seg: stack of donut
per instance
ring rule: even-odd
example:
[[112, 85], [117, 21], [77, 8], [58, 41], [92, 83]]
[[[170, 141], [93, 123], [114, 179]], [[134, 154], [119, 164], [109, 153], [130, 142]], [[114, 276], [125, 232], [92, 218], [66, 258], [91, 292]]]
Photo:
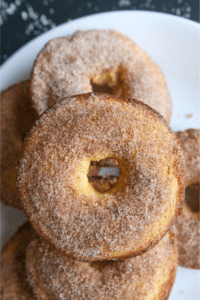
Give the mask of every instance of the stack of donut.
[[[14, 299], [43, 299], [47, 300], [76, 299], [167, 299], [174, 282], [177, 265], [177, 249], [175, 221], [182, 211], [184, 197], [185, 159], [178, 139], [182, 133], [175, 134], [168, 126], [171, 114], [171, 102], [164, 77], [161, 71], [144, 51], [126, 37], [112, 30], [91, 30], [52, 40], [42, 50], [35, 61], [30, 81], [18, 84], [2, 92], [2, 160], [1, 197], [3, 203], [24, 210], [29, 221], [20, 227], [3, 249], [2, 256], [1, 296], [3, 300]], [[120, 170], [118, 177], [109, 177], [99, 178], [98, 173], [102, 166], [116, 167]], [[198, 181], [188, 179], [187, 186], [193, 185], [197, 186]], [[188, 267], [196, 267], [199, 263], [192, 263]], [[195, 133], [194, 144], [196, 145], [198, 133]], [[182, 227], [179, 217], [178, 228]], [[197, 161], [200, 153], [196, 153]]]

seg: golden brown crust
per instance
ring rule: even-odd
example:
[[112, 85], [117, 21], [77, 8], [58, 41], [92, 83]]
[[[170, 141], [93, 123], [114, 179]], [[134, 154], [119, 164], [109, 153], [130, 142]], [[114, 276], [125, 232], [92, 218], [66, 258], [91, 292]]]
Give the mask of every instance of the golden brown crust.
[[3, 204], [9, 205], [19, 209], [21, 209], [20, 201], [17, 195], [16, 184], [16, 179], [17, 173], [16, 169], [23, 145], [23, 141], [25, 133], [31, 128], [33, 124], [36, 119], [36, 114], [34, 110], [31, 105], [31, 102], [29, 94], [29, 81], [25, 81], [12, 86], [1, 93], [1, 162], [1, 200]]
[[185, 186], [187, 187], [190, 185], [195, 184], [199, 184], [199, 180], [200, 160], [200, 130], [196, 129], [188, 129], [188, 130], [177, 132], [176, 134], [180, 142], [182, 148], [184, 152], [186, 163], [186, 167]]
[[158, 299], [167, 300], [169, 298], [173, 285], [175, 281], [176, 273], [177, 266], [175, 266], [171, 268], [171, 270], [168, 282], [164, 283], [161, 289], [160, 288], [160, 292], [158, 298]]
[[155, 109], [169, 122], [172, 108], [170, 96], [167, 87], [162, 71], [142, 49], [127, 37], [113, 30], [89, 30], [87, 31], [77, 31], [73, 35], [54, 39], [47, 43], [38, 55], [32, 70], [30, 88], [33, 104], [39, 115], [63, 97], [95, 91], [92, 86], [92, 81], [97, 84], [103, 85], [107, 82], [115, 95], [137, 99], [147, 104]]
[[[161, 116], [155, 111], [139, 101], [119, 98], [112, 95], [93, 93], [74, 96], [63, 100], [45, 113], [36, 124], [26, 141], [20, 166], [18, 180], [19, 193], [27, 216], [33, 226], [45, 240], [49, 242], [66, 255], [71, 256], [75, 259], [87, 261], [121, 259], [143, 253], [158, 242], [164, 235], [182, 207], [184, 187], [184, 160], [178, 140]], [[89, 183], [87, 177], [90, 161], [99, 160], [107, 157], [114, 157], [118, 162], [121, 175], [116, 185], [109, 191], [105, 193], [97, 193]]]
[[[177, 222], [178, 236], [178, 242], [179, 262], [180, 266], [197, 269], [200, 269], [200, 211], [193, 212], [186, 202], [185, 202], [182, 214], [178, 218]], [[200, 169], [200, 130], [194, 129], [190, 129], [185, 131], [176, 133], [179, 139], [185, 155], [186, 159], [186, 171], [185, 184], [186, 188], [193, 185], [199, 187], [200, 183], [200, 179], [199, 175]], [[195, 197], [200, 197], [197, 193]]]
[[25, 257], [26, 249], [28, 245], [32, 238], [34, 238], [34, 233], [29, 223], [27, 222], [19, 228], [16, 232], [10, 239], [4, 247], [1, 256], [1, 275], [0, 294], [3, 300], [37, 300], [33, 294], [32, 288], [27, 281], [27, 278], [25, 266]]
[[35, 292], [38, 300], [84, 299], [99, 300], [110, 299], [117, 300], [138, 300], [151, 299], [164, 300], [168, 298], [175, 279], [177, 264], [177, 249], [175, 229], [172, 227], [162, 240], [152, 249], [146, 253], [140, 256], [122, 261], [114, 261], [87, 263], [78, 262], [64, 256], [51, 248], [51, 246], [40, 239], [36, 239], [31, 242], [27, 250], [26, 261], [26, 267], [29, 281]]

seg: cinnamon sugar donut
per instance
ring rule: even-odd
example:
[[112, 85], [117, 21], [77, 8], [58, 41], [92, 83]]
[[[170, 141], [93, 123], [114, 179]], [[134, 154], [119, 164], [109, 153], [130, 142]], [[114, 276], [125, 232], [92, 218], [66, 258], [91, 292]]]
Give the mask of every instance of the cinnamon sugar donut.
[[0, 294], [2, 300], [36, 300], [35, 296], [34, 296], [32, 288], [27, 281], [27, 278], [25, 266], [25, 255], [27, 246], [33, 237], [34, 233], [29, 223], [27, 222], [19, 228], [9, 241], [5, 246], [2, 252], [1, 257], [1, 275]]
[[39, 115], [63, 97], [90, 92], [101, 92], [113, 94], [119, 96], [133, 98], [142, 101], [157, 110], [165, 119], [168, 122], [171, 116], [171, 101], [164, 76], [160, 69], [144, 51], [135, 43], [125, 36], [113, 30], [89, 30], [85, 31], [78, 31], [69, 36], [56, 38], [50, 41], [41, 51], [35, 61], [32, 72], [30, 89], [34, 107], [35, 107]]
[[179, 264], [184, 267], [200, 269], [200, 212], [199, 208], [200, 194], [200, 130], [194, 129], [189, 129], [189, 130], [177, 132], [177, 134], [186, 157], [186, 173], [185, 184], [186, 188], [185, 193], [185, 201], [183, 211], [181, 215], [177, 220], [178, 238]]
[[29, 81], [26, 81], [19, 83], [12, 86], [1, 93], [1, 162], [1, 200], [3, 204], [9, 205], [19, 209], [21, 209], [21, 205], [19, 199], [17, 195], [16, 186], [16, 178], [17, 174], [16, 167], [18, 163], [19, 157], [21, 153], [23, 145], [23, 141], [26, 131], [30, 129], [36, 119], [36, 113], [31, 105], [31, 101], [29, 95]]
[[52, 248], [42, 240], [36, 239], [29, 244], [26, 256], [26, 267], [29, 281], [35, 292], [38, 300], [59, 300], [63, 299], [96, 300], [118, 300], [143, 300], [152, 299], [161, 300], [168, 299], [175, 278], [177, 263], [177, 248], [175, 234], [174, 230], [170, 230], [162, 240], [152, 249], [146, 253], [136, 257], [122, 261], [114, 261], [86, 263], [75, 261], [62, 255]]
[[[18, 189], [25, 212], [32, 225], [45, 240], [53, 244], [59, 251], [78, 260], [89, 261], [120, 259], [143, 253], [158, 242], [164, 235], [177, 214], [181, 213], [184, 188], [184, 159], [180, 145], [176, 136], [157, 112], [141, 102], [135, 100], [119, 98], [113, 95], [94, 93], [73, 96], [65, 99], [55, 105], [41, 116], [26, 140], [18, 172]], [[87, 175], [91, 161], [96, 161], [111, 157], [119, 163], [120, 176], [116, 184], [109, 190], [103, 193], [97, 192], [88, 181]]]

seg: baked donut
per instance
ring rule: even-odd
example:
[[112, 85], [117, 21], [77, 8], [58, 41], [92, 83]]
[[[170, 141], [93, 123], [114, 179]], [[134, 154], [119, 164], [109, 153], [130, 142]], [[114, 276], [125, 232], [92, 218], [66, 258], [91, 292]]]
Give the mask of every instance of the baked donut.
[[23, 141], [26, 131], [30, 129], [36, 119], [36, 113], [32, 107], [31, 102], [29, 95], [29, 81], [25, 81], [20, 83], [19, 83], [12, 86], [1, 93], [1, 162], [1, 200], [3, 204], [9, 205], [19, 209], [21, 209], [21, 205], [19, 199], [17, 195], [16, 184], [16, 179], [17, 173], [16, 168], [23, 145]]
[[34, 296], [32, 288], [27, 281], [27, 277], [25, 265], [25, 255], [27, 246], [31, 240], [34, 236], [34, 233], [29, 223], [27, 222], [20, 227], [5, 246], [2, 252], [1, 257], [1, 275], [0, 294], [2, 300], [36, 300], [35, 296]]
[[177, 222], [178, 234], [178, 242], [179, 260], [179, 264], [184, 267], [192, 268], [196, 269], [200, 269], [200, 213], [199, 207], [200, 195], [200, 130], [194, 129], [189, 129], [189, 130], [177, 132], [177, 136], [179, 139], [183, 150], [185, 154], [186, 159], [185, 196], [185, 201], [182, 214], [178, 218]]
[[125, 36], [113, 30], [89, 30], [85, 31], [77, 31], [72, 35], [56, 38], [47, 43], [40, 53], [35, 61], [32, 71], [30, 89], [33, 104], [40, 116], [44, 111], [62, 98], [73, 95], [91, 92], [102, 92], [116, 95], [122, 97], [127, 97], [136, 99], [142, 101], [155, 109], [164, 117], [167, 122], [170, 120], [172, 107], [167, 85], [161, 70], [141, 48], [131, 40]]
[[[37, 232], [47, 241], [54, 245], [59, 251], [78, 260], [89, 261], [121, 259], [143, 253], [158, 242], [164, 235], [177, 214], [181, 214], [184, 189], [184, 178], [185, 170], [184, 159], [180, 145], [176, 136], [158, 113], [143, 103], [135, 100], [119, 98], [113, 95], [93, 93], [74, 96], [64, 99], [45, 112], [36, 123], [26, 140], [18, 171], [18, 191], [27, 217]], [[103, 193], [97, 192], [88, 181], [87, 175], [91, 161], [97, 161], [106, 158], [113, 158], [117, 160], [120, 171], [120, 176], [116, 184], [109, 190]]]
[[64, 256], [51, 248], [51, 246], [40, 239], [35, 239], [28, 245], [26, 256], [26, 268], [30, 284], [33, 288], [38, 300], [59, 300], [63, 299], [96, 300], [116, 299], [121, 300], [137, 300], [152, 299], [161, 300], [168, 299], [175, 277], [177, 265], [177, 249], [175, 232], [172, 228], [157, 245], [149, 251], [139, 256], [121, 261], [110, 261], [86, 263], [75, 261], [70, 258]]

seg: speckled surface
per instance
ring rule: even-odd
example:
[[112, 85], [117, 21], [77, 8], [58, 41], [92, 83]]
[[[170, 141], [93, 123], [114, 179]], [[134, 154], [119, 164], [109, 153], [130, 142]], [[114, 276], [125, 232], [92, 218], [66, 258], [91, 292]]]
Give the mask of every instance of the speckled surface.
[[[98, 93], [89, 93], [64, 99], [41, 117], [32, 130], [24, 145], [23, 154], [18, 170], [18, 190], [24, 210], [36, 231], [60, 251], [78, 260], [86, 261], [109, 260], [134, 256], [145, 251], [162, 237], [182, 207], [184, 170], [184, 159], [178, 140], [158, 113], [141, 102]], [[104, 194], [95, 192], [88, 183], [87, 176], [90, 160], [98, 160], [107, 157], [113, 157], [118, 161], [121, 175], [115, 188]]]
[[0, 10], [1, 40], [2, 44], [1, 49], [1, 64], [7, 60], [12, 54], [25, 44], [37, 36], [48, 30], [49, 30], [62, 23], [88, 15], [107, 11], [128, 10], [145, 10], [162, 12], [187, 18], [199, 22], [199, 0], [173, 0], [169, 1], [165, 0], [113, 0], [109, 1], [103, 0], [92, 0], [88, 1], [76, 0], [43, 0], [39, 1], [31, 0], [0, 0]]

